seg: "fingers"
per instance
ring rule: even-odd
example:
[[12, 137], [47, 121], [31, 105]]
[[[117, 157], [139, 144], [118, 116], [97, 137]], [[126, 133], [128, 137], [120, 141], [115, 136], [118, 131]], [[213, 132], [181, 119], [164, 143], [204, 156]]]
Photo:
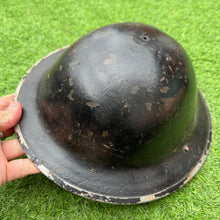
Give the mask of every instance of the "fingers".
[[15, 94], [11, 94], [6, 96], [0, 97], [0, 131], [3, 132], [5, 137], [7, 137], [11, 136], [14, 132], [14, 126], [19, 120], [21, 116], [21, 113], [22, 109], [20, 103], [13, 101], [14, 95]]
[[9, 100], [9, 102], [13, 101], [14, 97], [14, 94], [11, 94], [7, 95], [0, 97], [0, 99], [5, 100]]
[[[0, 142], [0, 154], [1, 158], [0, 165], [0, 184], [14, 180], [31, 174], [35, 174], [40, 172], [29, 159], [15, 159], [25, 154], [20, 145], [19, 141], [16, 139], [12, 139], [14, 140], [9, 140], [2, 143]], [[14, 130], [14, 126], [17, 124], [21, 117], [22, 112], [22, 108], [20, 103], [16, 101], [13, 101], [14, 95], [15, 94], [11, 94], [0, 98], [0, 131], [4, 133], [4, 136], [8, 137], [13, 134]]]
[[[40, 172], [29, 159], [15, 159], [17, 158], [25, 154], [24, 153], [24, 152], [18, 140], [19, 139], [13, 139], [11, 140], [6, 141], [0, 146], [1, 148], [0, 149], [2, 153], [2, 161], [0, 161], [0, 168], [2, 168], [3, 167], [3, 171], [1, 171], [0, 176], [0, 186], [1, 184], [1, 175], [3, 175], [3, 183], [11, 181], [31, 174], [35, 174]], [[6, 165], [1, 167], [1, 163], [3, 160], [4, 159]]]
[[9, 94], [11, 95], [5, 95], [7, 96], [0, 97], [0, 111], [4, 110], [13, 100], [14, 96], [14, 94]]
[[7, 182], [20, 178], [24, 177], [31, 174], [36, 174], [40, 172], [29, 159], [19, 159], [11, 161], [10, 161], [7, 166]]
[[4, 141], [6, 142], [2, 143], [2, 150], [5, 156], [8, 161], [12, 160], [24, 155], [24, 152], [18, 140], [19, 139], [11, 139], [13, 140]]
[[20, 103], [16, 101], [12, 101], [4, 110], [0, 111], [0, 131], [4, 132], [5, 131], [15, 126], [20, 119], [21, 117], [22, 112], [22, 108]]

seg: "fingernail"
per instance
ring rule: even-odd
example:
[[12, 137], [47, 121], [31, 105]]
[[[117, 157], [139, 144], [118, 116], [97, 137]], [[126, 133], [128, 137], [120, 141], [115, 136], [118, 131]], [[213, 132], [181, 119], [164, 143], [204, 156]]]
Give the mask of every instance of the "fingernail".
[[11, 103], [10, 104], [8, 107], [8, 108], [13, 110], [17, 109], [18, 104], [16, 103], [18, 102], [14, 101]]

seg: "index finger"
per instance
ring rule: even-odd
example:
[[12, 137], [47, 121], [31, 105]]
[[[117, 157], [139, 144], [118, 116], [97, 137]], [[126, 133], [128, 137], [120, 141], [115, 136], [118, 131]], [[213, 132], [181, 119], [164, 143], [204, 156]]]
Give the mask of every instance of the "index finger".
[[36, 166], [28, 159], [18, 159], [16, 160], [10, 161], [7, 165], [7, 182], [20, 178], [27, 176], [27, 175], [40, 173], [40, 172]]

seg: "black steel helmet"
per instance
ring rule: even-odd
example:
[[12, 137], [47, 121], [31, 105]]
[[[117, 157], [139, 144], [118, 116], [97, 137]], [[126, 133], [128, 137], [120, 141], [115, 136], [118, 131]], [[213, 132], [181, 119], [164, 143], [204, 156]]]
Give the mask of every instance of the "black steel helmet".
[[164, 33], [150, 26], [134, 23], [120, 23], [102, 27], [84, 36], [70, 46], [55, 51], [42, 59], [33, 66], [19, 84], [16, 94], [18, 101], [23, 105], [23, 117], [15, 129], [24, 150], [28, 156], [47, 177], [62, 187], [74, 193], [87, 198], [107, 203], [126, 204], [142, 203], [160, 198], [182, 186], [192, 178], [202, 165], [206, 157], [210, 143], [211, 135], [211, 125], [210, 116], [204, 99], [197, 89], [193, 67], [184, 49], [174, 40]]

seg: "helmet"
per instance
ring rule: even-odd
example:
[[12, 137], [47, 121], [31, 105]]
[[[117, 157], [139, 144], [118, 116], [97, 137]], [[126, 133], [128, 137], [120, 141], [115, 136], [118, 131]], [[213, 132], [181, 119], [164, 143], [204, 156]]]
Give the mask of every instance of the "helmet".
[[211, 125], [209, 111], [201, 94], [197, 89], [193, 67], [184, 49], [173, 39], [164, 33], [152, 27], [143, 24], [133, 23], [120, 23], [102, 27], [84, 36], [70, 46], [55, 51], [42, 59], [30, 69], [18, 86], [16, 94], [23, 107], [23, 117], [16, 128], [16, 132], [26, 153], [39, 169], [50, 179], [59, 185], [74, 193], [87, 198], [108, 203], [125, 204], [133, 204], [146, 202], [160, 198], [170, 193], [183, 185], [191, 179], [199, 169], [205, 160], [210, 143], [211, 135]]

